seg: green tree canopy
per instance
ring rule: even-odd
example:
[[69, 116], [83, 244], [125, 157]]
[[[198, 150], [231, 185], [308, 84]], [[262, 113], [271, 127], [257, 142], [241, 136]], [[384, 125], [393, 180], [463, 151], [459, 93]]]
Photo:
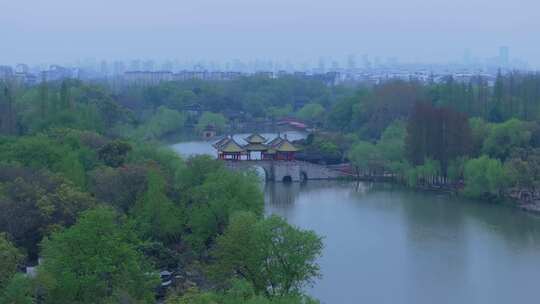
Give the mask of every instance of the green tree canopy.
[[498, 197], [502, 195], [502, 192], [508, 184], [508, 180], [505, 176], [503, 166], [500, 160], [490, 158], [485, 155], [478, 158], [470, 160], [466, 162], [464, 172], [465, 185], [464, 193], [469, 196], [479, 198], [485, 196]]
[[0, 291], [17, 271], [18, 265], [22, 262], [23, 256], [21, 252], [7, 239], [7, 235], [4, 233], [0, 233]]
[[14, 275], [11, 279], [6, 285], [4, 289], [0, 289], [0, 304], [33, 304], [37, 302], [35, 297], [36, 291], [35, 285], [33, 281], [21, 273], [17, 273], [19, 274]]
[[200, 131], [204, 130], [207, 126], [212, 126], [216, 128], [216, 130], [217, 130], [221, 132], [225, 129], [227, 122], [226, 118], [221, 114], [217, 113], [209, 112], [204, 112], [197, 122], [196, 128], [199, 132]]
[[257, 294], [255, 290], [251, 284], [245, 280], [234, 279], [231, 285], [231, 287], [223, 292], [203, 292], [196, 289], [190, 289], [183, 296], [173, 295], [167, 299], [166, 304], [318, 304], [319, 302], [304, 295], [293, 295], [279, 296], [270, 298]]
[[177, 239], [181, 233], [186, 220], [182, 210], [169, 199], [166, 194], [166, 185], [165, 180], [161, 174], [156, 170], [149, 170], [147, 180], [147, 189], [137, 201], [131, 213], [136, 225], [137, 229], [144, 239], [155, 239], [166, 242]]
[[120, 298], [130, 298], [137, 301], [151, 302], [153, 298], [152, 290], [157, 284], [156, 278], [151, 269], [137, 249], [139, 240], [122, 225], [123, 220], [111, 209], [102, 207], [84, 213], [75, 225], [61, 232], [54, 233], [50, 239], [44, 240], [42, 254], [44, 261], [38, 271], [38, 278], [45, 288], [47, 301], [53, 303], [104, 303], [119, 302]]
[[175, 132], [182, 130], [186, 121], [186, 116], [178, 111], [170, 109], [164, 106], [160, 106], [152, 116], [143, 124], [139, 127], [133, 135], [137, 139], [147, 140], [151, 140], [158, 139], [170, 133]]
[[230, 224], [223, 235], [218, 238], [216, 247], [213, 252], [216, 262], [214, 266], [214, 271], [217, 277], [235, 275], [248, 281], [253, 285], [257, 293], [270, 296], [283, 296], [301, 293], [304, 286], [313, 282], [313, 279], [321, 276], [316, 260], [320, 256], [323, 246], [322, 239], [312, 231], [304, 231], [290, 225], [281, 218], [274, 216], [259, 220], [253, 213], [241, 212], [232, 216]]
[[487, 154], [491, 157], [500, 159], [504, 161], [509, 156], [512, 149], [518, 147], [524, 147], [528, 145], [531, 137], [531, 133], [527, 123], [514, 119], [512, 119], [500, 124], [494, 124], [491, 131], [485, 140], [483, 146], [483, 152]]
[[208, 175], [202, 185], [195, 188], [192, 196], [188, 204], [187, 216], [188, 220], [187, 227], [191, 233], [187, 238], [190, 243], [196, 251], [200, 251], [213, 240], [213, 238], [224, 230], [228, 223], [230, 215], [238, 211], [250, 211], [260, 216], [263, 212], [264, 203], [262, 194], [258, 180], [253, 173], [240, 173], [222, 169]]
[[322, 119], [324, 115], [325, 111], [324, 107], [317, 103], [309, 103], [305, 105], [297, 112], [298, 117], [304, 120], [316, 123], [322, 122]]

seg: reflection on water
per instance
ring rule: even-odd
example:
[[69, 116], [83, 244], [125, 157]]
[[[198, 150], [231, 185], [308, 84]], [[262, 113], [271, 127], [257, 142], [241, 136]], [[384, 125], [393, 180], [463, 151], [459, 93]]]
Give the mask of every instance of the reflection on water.
[[[280, 214], [291, 223], [306, 229], [311, 229], [324, 236], [325, 248], [320, 261], [323, 278], [307, 291], [327, 304], [386, 303], [396, 304], [404, 303], [538, 303], [536, 291], [540, 276], [540, 221], [538, 217], [505, 206], [482, 203], [428, 193], [418, 193], [394, 185], [357, 183], [330, 181], [310, 181], [304, 184], [262, 183], [264, 188], [267, 214]], [[197, 141], [173, 145], [174, 150], [185, 156], [197, 154], [216, 154], [210, 142]], [[291, 139], [303, 138], [306, 134], [291, 132], [287, 135]], [[234, 137], [239, 141], [249, 134], [241, 134]], [[270, 140], [276, 135], [264, 134]], [[259, 170], [261, 177], [265, 174]]]
[[292, 224], [308, 229], [312, 229], [325, 237], [325, 250], [320, 261], [323, 277], [309, 292], [326, 303], [537, 303], [536, 286], [540, 279], [540, 218], [505, 206], [493, 205], [435, 194], [414, 192], [395, 186], [383, 184], [370, 185], [362, 183], [310, 181], [305, 184], [268, 183], [265, 187], [266, 213], [282, 215]]

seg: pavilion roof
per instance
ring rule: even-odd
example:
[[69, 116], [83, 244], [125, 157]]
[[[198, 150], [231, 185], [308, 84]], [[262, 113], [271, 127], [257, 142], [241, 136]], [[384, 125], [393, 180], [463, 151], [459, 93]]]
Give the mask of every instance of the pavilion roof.
[[231, 138], [230, 137], [227, 141], [220, 146], [218, 148], [219, 151], [227, 153], [238, 153], [246, 151], [244, 149], [244, 148], [233, 139]]
[[273, 146], [277, 143], [283, 139], [278, 135], [279, 136], [275, 138], [266, 144], [269, 146]]
[[245, 138], [245, 141], [251, 144], [261, 144], [267, 141], [267, 139], [260, 135], [256, 133], [254, 133]]
[[294, 146], [288, 139], [281, 138], [280, 136], [279, 136], [274, 139], [268, 143], [268, 146], [273, 150], [280, 152], [295, 152], [300, 150]]
[[294, 146], [291, 142], [286, 139], [283, 139], [275, 145], [274, 148], [276, 150], [279, 152], [295, 152], [300, 150]]
[[230, 137], [223, 137], [223, 138], [219, 140], [212, 145], [213, 147], [219, 150], [220, 147], [224, 144], [228, 142], [229, 138]]

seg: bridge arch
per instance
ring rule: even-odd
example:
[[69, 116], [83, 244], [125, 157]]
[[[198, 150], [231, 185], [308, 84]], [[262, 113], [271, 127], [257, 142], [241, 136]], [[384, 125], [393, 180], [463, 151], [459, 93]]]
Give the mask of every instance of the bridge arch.
[[285, 175], [284, 177], [283, 175], [282, 182], [285, 183], [292, 183], [293, 179], [290, 175]]
[[260, 172], [264, 172], [265, 180], [270, 181], [282, 182], [285, 179], [289, 179], [293, 182], [302, 182], [311, 179], [334, 179], [345, 175], [342, 173], [323, 166], [300, 161], [272, 161], [258, 160], [230, 161], [224, 160], [227, 167], [233, 170], [244, 170], [249, 169], [256, 170]]
[[271, 180], [271, 176], [267, 169], [263, 166], [254, 164], [255, 165], [250, 166], [251, 171], [252, 170], [260, 177], [265, 181], [269, 181]]

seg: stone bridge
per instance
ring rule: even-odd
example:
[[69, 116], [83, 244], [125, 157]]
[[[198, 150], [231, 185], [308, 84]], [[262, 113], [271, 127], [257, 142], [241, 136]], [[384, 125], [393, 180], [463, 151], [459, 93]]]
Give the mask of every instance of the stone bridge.
[[309, 180], [313, 180], [336, 179], [340, 177], [347, 176], [347, 174], [340, 171], [334, 170], [322, 165], [313, 164], [308, 162], [300, 161], [283, 161], [261, 160], [239, 160], [237, 161], [227, 160], [225, 162], [227, 167], [233, 170], [242, 170], [259, 167], [263, 169], [265, 173], [265, 177], [267, 181], [275, 181], [279, 182], [286, 181], [299, 182]]

